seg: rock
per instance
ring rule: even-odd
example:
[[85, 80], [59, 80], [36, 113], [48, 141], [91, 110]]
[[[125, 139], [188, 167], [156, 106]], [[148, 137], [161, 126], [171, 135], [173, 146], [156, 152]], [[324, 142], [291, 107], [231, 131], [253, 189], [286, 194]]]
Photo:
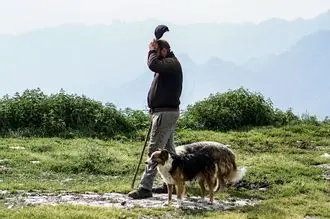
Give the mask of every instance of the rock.
[[322, 177], [326, 180], [330, 180], [330, 171], [326, 171], [323, 175], [322, 173]]
[[303, 218], [306, 219], [318, 219], [318, 217], [314, 216], [307, 215]]
[[0, 173], [4, 173], [8, 172], [9, 168], [5, 166], [0, 166]]
[[68, 178], [64, 180], [62, 180], [62, 183], [68, 182], [74, 180], [72, 178]]
[[316, 167], [325, 168], [326, 169], [330, 169], [330, 164], [319, 164], [321, 165], [316, 165]]
[[0, 195], [4, 195], [8, 194], [8, 191], [6, 190], [0, 190]]
[[317, 165], [314, 167], [323, 168], [327, 170], [322, 175], [322, 177], [326, 180], [330, 180], [330, 164], [328, 163], [324, 164]]
[[14, 147], [9, 147], [10, 149], [17, 150], [23, 150], [26, 148], [18, 146], [12, 146]]
[[8, 159], [0, 159], [0, 164], [3, 163], [7, 163]]
[[328, 158], [330, 158], [330, 154], [326, 153], [325, 152], [322, 156], [321, 154], [321, 157]]

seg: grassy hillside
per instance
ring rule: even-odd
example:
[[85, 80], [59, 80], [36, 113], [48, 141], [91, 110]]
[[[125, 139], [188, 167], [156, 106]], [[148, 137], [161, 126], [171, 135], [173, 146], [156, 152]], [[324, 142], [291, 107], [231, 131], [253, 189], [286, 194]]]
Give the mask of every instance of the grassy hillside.
[[[330, 217], [330, 189], [329, 182], [321, 176], [326, 170], [313, 166], [319, 164], [330, 163], [329, 158], [320, 157], [325, 153], [330, 151], [330, 123], [324, 123], [320, 125], [300, 125], [269, 129], [265, 128], [256, 129], [246, 132], [233, 132], [225, 133], [206, 131], [190, 131], [184, 130], [177, 133], [175, 142], [178, 144], [203, 140], [215, 140], [230, 145], [237, 155], [237, 161], [240, 166], [244, 165], [249, 167], [246, 177], [241, 186], [230, 188], [216, 196], [217, 199], [225, 199], [229, 197], [235, 197], [256, 198], [262, 200], [257, 206], [243, 208], [238, 210], [218, 212], [189, 212], [180, 210], [170, 211], [173, 217], [179, 218], [185, 215], [194, 218], [206, 217], [219, 218], [302, 218], [306, 215], [318, 216], [322, 218]], [[121, 210], [117, 209], [68, 205], [28, 207], [22, 208], [6, 208], [5, 203], [13, 196], [23, 190], [30, 191], [57, 192], [65, 191], [74, 192], [95, 192], [100, 193], [113, 192], [126, 193], [130, 191], [130, 185], [143, 141], [106, 141], [88, 138], [71, 139], [51, 138], [1, 138], [0, 143], [0, 190], [9, 192], [0, 192], [0, 218], [135, 218], [139, 215], [160, 216], [165, 215], [169, 209], [159, 209], [155, 210], [147, 209]], [[198, 195], [197, 184], [189, 186], [188, 193]]]

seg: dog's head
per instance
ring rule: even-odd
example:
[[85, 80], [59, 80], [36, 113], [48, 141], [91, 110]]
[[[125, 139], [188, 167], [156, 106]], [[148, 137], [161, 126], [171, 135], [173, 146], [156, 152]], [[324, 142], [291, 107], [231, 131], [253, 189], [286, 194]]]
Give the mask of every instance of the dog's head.
[[148, 166], [148, 169], [154, 169], [158, 166], [156, 165], [164, 165], [167, 160], [168, 160], [169, 156], [169, 152], [167, 150], [163, 149], [159, 149], [157, 150], [151, 154], [150, 158], [145, 162]]

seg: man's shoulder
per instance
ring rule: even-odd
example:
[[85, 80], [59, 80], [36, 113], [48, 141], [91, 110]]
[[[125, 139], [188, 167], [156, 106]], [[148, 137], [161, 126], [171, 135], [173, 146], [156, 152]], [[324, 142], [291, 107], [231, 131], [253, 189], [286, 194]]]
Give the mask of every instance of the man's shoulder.
[[164, 59], [165, 61], [165, 62], [173, 64], [181, 65], [181, 64], [179, 60], [176, 56], [170, 56], [172, 57], [168, 57]]

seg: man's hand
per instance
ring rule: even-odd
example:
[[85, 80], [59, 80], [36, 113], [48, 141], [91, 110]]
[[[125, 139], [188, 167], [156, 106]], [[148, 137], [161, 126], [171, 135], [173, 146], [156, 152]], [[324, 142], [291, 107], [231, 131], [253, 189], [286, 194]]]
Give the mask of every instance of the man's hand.
[[158, 46], [156, 41], [154, 39], [151, 43], [150, 41], [149, 48], [150, 52], [152, 50], [157, 50]]

